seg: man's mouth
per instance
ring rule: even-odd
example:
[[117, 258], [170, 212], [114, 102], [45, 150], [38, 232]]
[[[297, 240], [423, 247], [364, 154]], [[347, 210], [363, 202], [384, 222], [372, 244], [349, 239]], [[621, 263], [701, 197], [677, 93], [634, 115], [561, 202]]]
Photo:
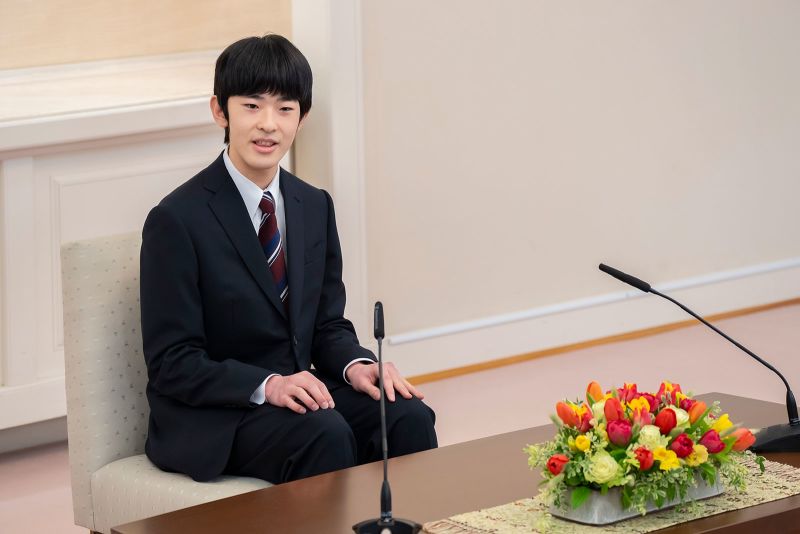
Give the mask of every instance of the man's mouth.
[[258, 139], [253, 141], [257, 151], [264, 153], [269, 153], [275, 150], [279, 143], [274, 140], [270, 139]]

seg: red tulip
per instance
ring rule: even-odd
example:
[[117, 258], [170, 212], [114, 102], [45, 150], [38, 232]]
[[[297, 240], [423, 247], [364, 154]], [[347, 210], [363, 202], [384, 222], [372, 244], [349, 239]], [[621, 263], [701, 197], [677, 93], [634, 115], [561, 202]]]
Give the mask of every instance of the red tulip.
[[684, 458], [692, 453], [694, 443], [693, 442], [686, 433], [682, 433], [677, 436], [669, 446], [670, 449], [676, 453], [679, 458]]
[[634, 411], [632, 415], [632, 419], [633, 423], [638, 425], [641, 427], [647, 425], [653, 424], [653, 418], [652, 414], [644, 409], [640, 409]]
[[650, 411], [655, 414], [657, 410], [659, 404], [655, 396], [648, 393], [644, 393], [639, 395], [647, 400], [650, 407]]
[[579, 419], [577, 414], [571, 406], [564, 402], [558, 402], [556, 405], [556, 411], [558, 416], [565, 425], [573, 427], [577, 427], [579, 423]]
[[638, 447], [634, 452], [639, 463], [641, 471], [645, 471], [649, 470], [652, 466], [654, 462], [653, 454], [650, 450], [645, 447]]
[[656, 396], [660, 401], [666, 396], [671, 404], [675, 405], [677, 402], [677, 393], [681, 392], [681, 388], [679, 384], [671, 384], [667, 382], [662, 382]]
[[583, 408], [583, 413], [579, 417], [579, 422], [577, 426], [578, 430], [583, 433], [587, 432], [591, 427], [591, 423], [592, 413], [588, 406], [584, 405]]
[[630, 401], [638, 396], [636, 384], [629, 384], [625, 383], [623, 388], [618, 388], [618, 395], [621, 400], [626, 403]]
[[619, 400], [613, 397], [611, 397], [605, 401], [604, 408], [604, 413], [607, 421], [612, 421], [621, 419], [625, 419], [625, 415]]
[[623, 447], [627, 446], [630, 442], [632, 435], [632, 425], [626, 420], [613, 420], [608, 423], [607, 430], [609, 440], [616, 445]]
[[713, 454], [721, 452], [725, 449], [725, 443], [721, 440], [719, 435], [716, 430], [709, 430], [700, 438], [699, 443], [705, 446], [709, 453]]
[[688, 412], [697, 401], [687, 397], [684, 397], [680, 402], [680, 403], [679, 407], [684, 410]]
[[565, 465], [569, 462], [569, 458], [563, 454], [555, 454], [548, 459], [547, 466], [548, 470], [554, 475], [557, 475], [561, 473]]
[[588, 386], [586, 391], [587, 397], [587, 401], [592, 404], [599, 401], [603, 399], [604, 395], [601, 387], [598, 382], [592, 381]]
[[655, 425], [659, 427], [662, 435], [666, 435], [677, 425], [677, 419], [674, 410], [670, 408], [666, 408], [660, 411], [655, 419]]
[[704, 414], [707, 408], [706, 404], [702, 401], [696, 401], [691, 407], [688, 411], [690, 423], [693, 424]]
[[755, 443], [756, 439], [755, 435], [747, 428], [737, 428], [731, 435], [736, 437], [737, 439], [732, 448], [735, 451], [744, 451]]

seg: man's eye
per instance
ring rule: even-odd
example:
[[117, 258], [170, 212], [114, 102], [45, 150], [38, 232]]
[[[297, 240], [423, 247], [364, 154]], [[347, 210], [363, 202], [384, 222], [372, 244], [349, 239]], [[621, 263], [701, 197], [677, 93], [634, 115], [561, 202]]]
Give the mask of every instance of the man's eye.
[[286, 106], [281, 108], [281, 111], [288, 112], [290, 112], [294, 110], [294, 108], [292, 107], [286, 107]]
[[251, 103], [245, 103], [244, 106], [249, 109], [256, 109], [259, 107], [255, 104]]

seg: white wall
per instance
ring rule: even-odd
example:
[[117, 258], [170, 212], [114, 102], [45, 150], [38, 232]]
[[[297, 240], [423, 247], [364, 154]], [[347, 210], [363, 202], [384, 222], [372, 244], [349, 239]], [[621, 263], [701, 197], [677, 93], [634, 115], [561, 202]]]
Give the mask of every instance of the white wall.
[[[800, 39], [795, 22], [800, 19], [800, 5], [791, 1], [621, 2], [481, 2], [412, 0], [405, 2], [356, 2], [360, 42], [351, 55], [361, 62], [361, 70], [330, 73], [332, 87], [344, 76], [359, 76], [363, 91], [362, 152], [363, 207], [366, 211], [366, 293], [353, 295], [362, 309], [378, 298], [386, 304], [391, 355], [411, 374], [424, 373], [683, 319], [664, 303], [631, 298], [623, 286], [596, 271], [601, 260], [672, 289], [706, 314], [800, 296], [800, 242], [793, 231], [800, 226], [800, 160], [796, 157], [800, 135]], [[350, 39], [332, 17], [332, 41]], [[341, 228], [344, 243], [362, 229], [354, 225]], [[304, 24], [300, 11], [295, 9], [294, 28]], [[310, 156], [308, 150], [297, 150], [298, 161]], [[369, 322], [359, 324], [365, 338]]]

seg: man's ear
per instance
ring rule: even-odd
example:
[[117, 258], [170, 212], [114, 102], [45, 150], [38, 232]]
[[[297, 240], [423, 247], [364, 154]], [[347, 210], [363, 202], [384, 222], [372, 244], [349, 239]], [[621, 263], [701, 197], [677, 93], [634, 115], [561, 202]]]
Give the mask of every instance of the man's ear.
[[223, 110], [218, 101], [216, 94], [210, 98], [210, 107], [212, 114], [212, 116], [217, 125], [223, 128], [228, 127], [228, 121]]

